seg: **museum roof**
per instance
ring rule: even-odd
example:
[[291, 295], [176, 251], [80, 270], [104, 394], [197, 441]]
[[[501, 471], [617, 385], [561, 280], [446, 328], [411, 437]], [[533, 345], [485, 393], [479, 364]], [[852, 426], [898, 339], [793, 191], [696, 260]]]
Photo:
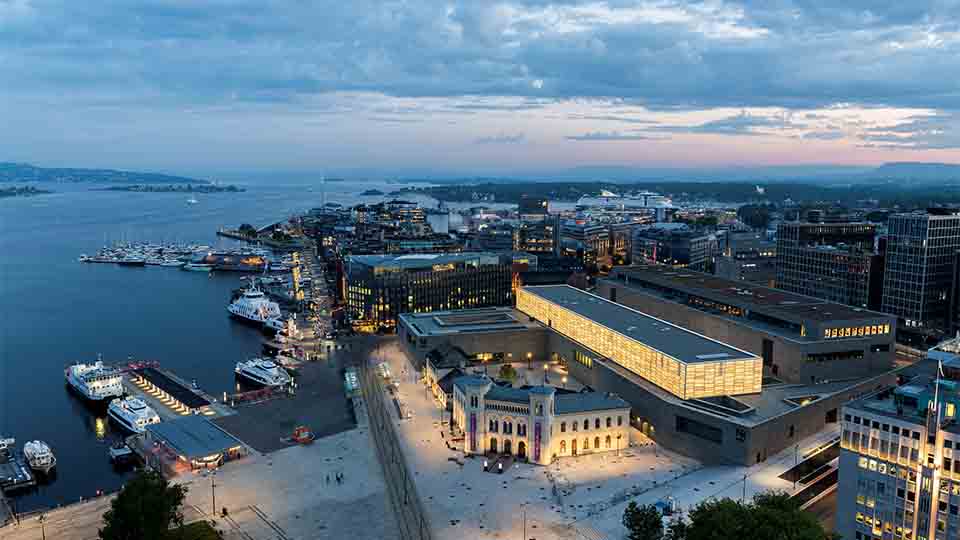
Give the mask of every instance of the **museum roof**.
[[[688, 364], [704, 362], [726, 361], [757, 358], [754, 354], [741, 350], [660, 319], [647, 315], [628, 307], [612, 302], [594, 294], [566, 285], [524, 287], [523, 290], [579, 315], [613, 331]], [[548, 325], [550, 321], [540, 321]]]

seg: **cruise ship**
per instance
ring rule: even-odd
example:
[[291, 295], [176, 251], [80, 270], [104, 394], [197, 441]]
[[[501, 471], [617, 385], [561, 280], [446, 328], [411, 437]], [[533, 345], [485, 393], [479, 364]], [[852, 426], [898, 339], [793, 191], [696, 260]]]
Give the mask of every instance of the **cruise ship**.
[[23, 451], [25, 457], [28, 463], [33, 470], [47, 474], [56, 466], [57, 461], [49, 445], [41, 441], [36, 440], [27, 442], [24, 446]]
[[79, 363], [69, 366], [65, 371], [67, 384], [85, 398], [94, 402], [100, 402], [112, 398], [123, 396], [122, 376], [121, 372], [111, 366], [105, 366], [101, 360], [97, 360], [94, 364], [87, 364]]
[[254, 281], [249, 288], [245, 290], [242, 294], [227, 306], [228, 312], [234, 317], [263, 325], [269, 320], [274, 319], [279, 319], [282, 315], [279, 305], [275, 302], [269, 300], [262, 291], [261, 292]]
[[256, 358], [250, 360], [237, 363], [235, 370], [236, 375], [244, 379], [257, 385], [268, 387], [278, 387], [288, 385], [292, 380], [291, 376], [281, 367], [271, 360]]
[[141, 399], [133, 397], [120, 398], [111, 401], [107, 412], [109, 417], [124, 429], [137, 434], [143, 433], [148, 425], [159, 423], [160, 419], [159, 415]]

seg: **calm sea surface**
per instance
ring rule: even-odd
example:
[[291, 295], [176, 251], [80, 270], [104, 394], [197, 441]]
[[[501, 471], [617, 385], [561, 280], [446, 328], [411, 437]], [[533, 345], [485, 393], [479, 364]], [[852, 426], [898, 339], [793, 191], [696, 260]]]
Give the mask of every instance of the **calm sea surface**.
[[118, 362], [130, 357], [155, 361], [216, 396], [232, 387], [235, 362], [259, 351], [261, 338], [257, 330], [231, 321], [224, 310], [231, 291], [240, 285], [239, 273], [202, 274], [161, 267], [134, 268], [76, 262], [81, 253], [92, 254], [105, 244], [117, 241], [187, 241], [219, 246], [235, 245], [215, 237], [216, 228], [247, 222], [259, 226], [328, 201], [349, 204], [381, 198], [358, 197], [364, 189], [376, 188], [389, 193], [397, 185], [339, 183], [249, 186], [245, 193], [198, 195], [199, 204], [187, 205], [185, 195], [92, 191], [89, 186], [50, 186], [58, 193], [30, 198], [0, 199], [0, 415], [0, 437], [16, 437], [18, 449], [27, 440], [40, 439], [50, 444], [58, 458], [57, 475], [51, 482], [16, 498], [19, 511], [72, 503], [99, 490], [116, 490], [125, 478], [113, 470], [105, 452], [118, 436], [107, 422], [65, 389], [63, 370], [68, 363], [94, 361], [100, 353], [107, 362]]

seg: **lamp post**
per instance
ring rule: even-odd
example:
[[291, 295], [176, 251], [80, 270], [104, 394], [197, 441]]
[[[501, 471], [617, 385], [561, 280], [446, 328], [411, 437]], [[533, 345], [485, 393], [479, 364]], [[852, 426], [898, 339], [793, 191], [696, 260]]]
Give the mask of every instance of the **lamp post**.
[[526, 502], [521, 504], [522, 511], [523, 529], [523, 533], [522, 540], [526, 540], [527, 539], [526, 528], [526, 507], [528, 503], [527, 504]]
[[620, 456], [620, 452], [619, 447], [620, 449], [620, 444], [621, 434], [618, 434], [616, 438], [617, 442], [617, 454], [618, 458]]
[[544, 383], [543, 381], [544, 386], [546, 385], [547, 381], [547, 374], [549, 367], [548, 363], [545, 362], [543, 366], [543, 377]]
[[562, 384], [564, 389], [566, 389], [567, 378], [568, 377], [564, 376], [562, 378]]
[[42, 540], [45, 540], [45, 524], [44, 526], [46, 516], [44, 515], [46, 514], [41, 514], [38, 516], [38, 520], [41, 526]]
[[217, 469], [214, 469], [211, 473], [210, 477], [211, 477], [212, 506], [212, 515], [215, 520], [217, 513], [216, 507], [215, 490], [216, 485], [215, 480]]

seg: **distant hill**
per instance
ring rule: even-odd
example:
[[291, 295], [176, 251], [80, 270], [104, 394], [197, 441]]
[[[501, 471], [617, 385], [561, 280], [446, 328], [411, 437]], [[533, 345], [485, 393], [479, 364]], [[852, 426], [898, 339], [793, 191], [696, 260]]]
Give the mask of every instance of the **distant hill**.
[[156, 173], [123, 171], [106, 169], [60, 168], [44, 168], [22, 163], [0, 162], [0, 182], [87, 182], [141, 184], [208, 184], [209, 182], [205, 180]]
[[945, 182], [956, 183], [960, 182], [960, 165], [940, 163], [912, 162], [894, 162], [885, 164], [863, 175], [869, 179], [905, 182], [915, 184], [925, 184], [933, 182]]

